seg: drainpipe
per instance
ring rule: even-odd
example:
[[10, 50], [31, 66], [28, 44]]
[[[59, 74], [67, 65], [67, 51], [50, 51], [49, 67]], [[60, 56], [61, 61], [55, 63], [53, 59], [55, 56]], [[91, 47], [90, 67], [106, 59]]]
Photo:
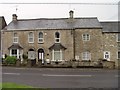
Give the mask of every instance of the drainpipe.
[[1, 40], [0, 43], [1, 41], [1, 48], [0, 46], [1, 50], [0, 55], [0, 61], [1, 59], [0, 63], [2, 63], [2, 30], [0, 31], [1, 33], [0, 32], [1, 36], [0, 34], [1, 38], [0, 36]]
[[76, 52], [75, 47], [75, 29], [73, 27], [73, 61], [75, 61], [75, 50]]

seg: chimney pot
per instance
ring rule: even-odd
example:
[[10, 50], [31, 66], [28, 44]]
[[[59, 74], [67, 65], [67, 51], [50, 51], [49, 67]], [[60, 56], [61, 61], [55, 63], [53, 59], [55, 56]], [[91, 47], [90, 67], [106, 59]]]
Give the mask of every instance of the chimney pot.
[[74, 11], [70, 10], [69, 14], [71, 19], [72, 18], [73, 18]]
[[17, 15], [15, 14], [12, 15], [12, 20], [15, 21], [17, 21]]

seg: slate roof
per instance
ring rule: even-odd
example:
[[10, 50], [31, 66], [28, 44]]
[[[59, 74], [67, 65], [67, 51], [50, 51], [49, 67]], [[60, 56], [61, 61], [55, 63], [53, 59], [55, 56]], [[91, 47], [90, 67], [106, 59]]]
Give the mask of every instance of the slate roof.
[[117, 28], [120, 28], [120, 27], [117, 26], [120, 26], [118, 23], [119, 22], [101, 22], [101, 24], [103, 28], [103, 30], [102, 28], [103, 32], [120, 32], [120, 30]]
[[56, 43], [54, 44], [50, 47], [49, 48], [50, 50], [54, 49], [55, 50], [66, 49], [68, 48], [64, 47], [61, 43]]
[[55, 18], [51, 19], [53, 18], [49, 19], [44, 18], [40, 19], [25, 19], [21, 20], [13, 21], [9, 24], [8, 25], [5, 29], [8, 30], [25, 30], [40, 29], [66, 29], [81, 28], [100, 28], [102, 27], [100, 23], [96, 17], [95, 18], [93, 17], [91, 18], [76, 18], [72, 19], [68, 18]]
[[7, 49], [24, 49], [18, 44], [13, 44]]

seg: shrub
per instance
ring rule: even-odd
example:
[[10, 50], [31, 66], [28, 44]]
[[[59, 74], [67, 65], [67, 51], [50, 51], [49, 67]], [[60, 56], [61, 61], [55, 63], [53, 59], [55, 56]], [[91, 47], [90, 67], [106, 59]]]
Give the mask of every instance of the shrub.
[[17, 58], [13, 56], [7, 56], [5, 60], [6, 64], [16, 64], [16, 60]]

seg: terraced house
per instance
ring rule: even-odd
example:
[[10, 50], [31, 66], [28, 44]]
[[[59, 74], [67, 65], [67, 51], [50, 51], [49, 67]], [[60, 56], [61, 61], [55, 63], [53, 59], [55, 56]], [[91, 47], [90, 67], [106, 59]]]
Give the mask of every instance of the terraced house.
[[[0, 31], [7, 25], [5, 20], [3, 16], [0, 16]], [[1, 31], [0, 33], [0, 54], [1, 52]]]
[[2, 31], [2, 39], [3, 37], [2, 43], [3, 55], [8, 54], [6, 55], [15, 56], [23, 62], [23, 55], [27, 55], [29, 60], [36, 63], [37, 65], [40, 61], [43, 65], [48, 64], [54, 65], [56, 61], [58, 65], [72, 60], [78, 62], [79, 62], [79, 66], [82, 62], [87, 63], [88, 61], [93, 63], [94, 64], [100, 60], [102, 59], [106, 59], [108, 61], [114, 62], [117, 67], [118, 65], [118, 59], [120, 59], [120, 44], [119, 46], [120, 38], [120, 33], [118, 30], [118, 22], [99, 22], [97, 18], [98, 17], [82, 18], [75, 18], [74, 16], [74, 12], [70, 10], [69, 14], [69, 18], [50, 18], [30, 19], [18, 19], [16, 14], [13, 14], [13, 19]]

